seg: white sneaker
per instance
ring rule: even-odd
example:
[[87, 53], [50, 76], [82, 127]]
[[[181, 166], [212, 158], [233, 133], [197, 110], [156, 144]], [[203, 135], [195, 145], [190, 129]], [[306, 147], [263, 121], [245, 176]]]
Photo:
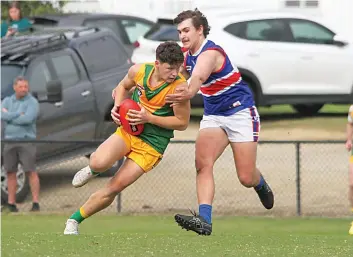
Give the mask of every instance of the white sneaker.
[[78, 230], [78, 226], [79, 224], [76, 220], [70, 219], [68, 219], [66, 223], [66, 226], [64, 231], [64, 235], [77, 235], [79, 234]]
[[72, 185], [77, 188], [78, 187], [80, 187], [84, 185], [90, 180], [96, 176], [98, 175], [93, 175], [89, 166], [87, 166], [83, 168], [76, 173], [72, 181]]

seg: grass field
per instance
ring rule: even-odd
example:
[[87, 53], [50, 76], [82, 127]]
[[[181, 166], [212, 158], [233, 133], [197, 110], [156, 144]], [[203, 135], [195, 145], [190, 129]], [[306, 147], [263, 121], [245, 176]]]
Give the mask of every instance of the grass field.
[[231, 217], [214, 219], [213, 234], [209, 237], [204, 237], [180, 229], [174, 222], [172, 216], [95, 216], [86, 221], [82, 225], [79, 236], [66, 236], [62, 234], [67, 216], [59, 215], [2, 215], [2, 256], [50, 257], [59, 256], [71, 257], [76, 256], [94, 257], [117, 256], [127, 257], [134, 256], [144, 257], [153, 256], [180, 256], [185, 257], [214, 256], [218, 257], [231, 256], [269, 256], [273, 257], [296, 256], [344, 257], [352, 256], [353, 250], [353, 236], [348, 235], [349, 220], [339, 219], [287, 219]]
[[[260, 107], [259, 110], [260, 114], [263, 115], [269, 114], [284, 113], [282, 114], [291, 113], [296, 113], [296, 111], [289, 105], [274, 105], [276, 106], [266, 107]], [[335, 105], [330, 104], [326, 105], [321, 109], [319, 113], [347, 113], [349, 108], [349, 105]]]
[[262, 129], [283, 128], [283, 129], [290, 128], [313, 129], [332, 131], [339, 132], [345, 130], [345, 126], [347, 122], [347, 116], [349, 105], [325, 105], [320, 111], [317, 115], [310, 117], [302, 117], [294, 111], [290, 105], [279, 105], [271, 107], [260, 107], [259, 112], [262, 118]]
[[[344, 133], [347, 120], [349, 105], [325, 105], [317, 115], [305, 117], [300, 115], [289, 105], [277, 105], [270, 107], [259, 107], [258, 110], [261, 117], [262, 130], [266, 131], [270, 129], [288, 129], [288, 128], [320, 130], [329, 131], [336, 133]], [[203, 113], [203, 108], [192, 108], [192, 115], [195, 120], [199, 120]]]

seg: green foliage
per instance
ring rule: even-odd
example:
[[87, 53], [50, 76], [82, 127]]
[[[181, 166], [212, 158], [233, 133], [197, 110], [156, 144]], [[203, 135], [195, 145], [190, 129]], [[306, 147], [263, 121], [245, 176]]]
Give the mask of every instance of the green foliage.
[[[21, 6], [22, 16], [25, 17], [29, 17], [35, 15], [45, 14], [49, 14], [62, 13], [62, 9], [67, 2], [67, 0], [65, 1], [21, 1], [20, 6]], [[0, 19], [4, 20], [8, 19], [8, 8], [11, 1], [1, 1], [1, 12], [2, 18]]]

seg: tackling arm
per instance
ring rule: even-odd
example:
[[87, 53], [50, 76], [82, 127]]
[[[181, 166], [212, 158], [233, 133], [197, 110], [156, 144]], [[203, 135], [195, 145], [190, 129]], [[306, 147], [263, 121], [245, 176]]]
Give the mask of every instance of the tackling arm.
[[[168, 129], [178, 130], [181, 131], [185, 130], [188, 126], [190, 118], [190, 114], [191, 110], [190, 102], [189, 100], [173, 105], [174, 116], [163, 117], [163, 116], [150, 115], [150, 118], [149, 123]], [[184, 87], [186, 86], [186, 82], [181, 84], [178, 86]]]
[[192, 73], [189, 84], [189, 90], [190, 94], [193, 98], [200, 89], [203, 83], [208, 79], [211, 74], [211, 73], [215, 71], [217, 67], [217, 59], [220, 54], [218, 51], [205, 51], [199, 56], [195, 67]]

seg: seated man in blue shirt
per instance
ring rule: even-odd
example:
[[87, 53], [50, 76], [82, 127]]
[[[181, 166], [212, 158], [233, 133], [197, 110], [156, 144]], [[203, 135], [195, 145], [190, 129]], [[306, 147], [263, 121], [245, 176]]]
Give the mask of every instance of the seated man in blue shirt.
[[[6, 98], [2, 101], [1, 112], [1, 119], [4, 123], [5, 128], [4, 133], [5, 140], [32, 140], [36, 138], [36, 121], [39, 110], [39, 106], [38, 102], [29, 92], [28, 81], [21, 77], [17, 77], [14, 83], [14, 94]], [[35, 170], [36, 150], [34, 145], [30, 143], [15, 143], [5, 143], [3, 151], [3, 164], [7, 174], [8, 198], [8, 206], [11, 212], [17, 212], [18, 210], [16, 206], [16, 195], [17, 179], [16, 175], [19, 162], [22, 166], [23, 170], [29, 174], [29, 180], [32, 193], [33, 203], [31, 211], [39, 211], [39, 189], [40, 187], [38, 174]]]

